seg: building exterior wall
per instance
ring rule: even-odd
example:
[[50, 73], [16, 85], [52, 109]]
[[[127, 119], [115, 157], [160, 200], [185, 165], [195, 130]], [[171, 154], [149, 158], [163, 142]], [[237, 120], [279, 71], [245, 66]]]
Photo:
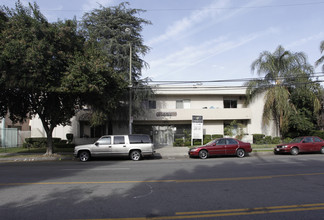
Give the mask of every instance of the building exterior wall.
[[[153, 88], [154, 92], [155, 109], [147, 109], [144, 114], [138, 116], [134, 116], [133, 127], [134, 133], [145, 133], [150, 135], [155, 140], [163, 142], [163, 145], [172, 144], [172, 140], [181, 137], [191, 131], [191, 121], [193, 115], [199, 115], [203, 116], [203, 133], [213, 135], [224, 134], [224, 125], [229, 123], [234, 120], [247, 125], [243, 132], [246, 134], [243, 140], [252, 142], [252, 134], [262, 134], [274, 136], [278, 136], [273, 122], [268, 126], [262, 124], [262, 118], [264, 99], [264, 95], [260, 95], [247, 106], [244, 106], [245, 88], [225, 88], [197, 86], [186, 86], [184, 87], [163, 87]], [[66, 140], [66, 133], [73, 133], [76, 144], [92, 142], [96, 139], [91, 134], [91, 128], [84, 123], [88, 120], [86, 111], [84, 112], [79, 112], [76, 116], [72, 118], [70, 126], [59, 126], [53, 130], [53, 137], [58, 137]], [[128, 116], [124, 116], [127, 120], [113, 123], [111, 129], [108, 125], [103, 129], [106, 134], [110, 133], [117, 134], [128, 134]], [[37, 117], [31, 120], [30, 124], [32, 137], [45, 137], [46, 134], [40, 121]], [[235, 108], [224, 108], [224, 100], [236, 100], [236, 104]], [[183, 108], [177, 108], [177, 100], [186, 100], [183, 104]]]
[[[264, 99], [264, 95], [260, 95], [247, 106], [244, 105], [245, 97], [245, 88], [230, 88], [222, 89], [215, 87], [185, 87], [160, 87], [155, 90], [156, 109], [148, 109], [145, 114], [139, 116], [134, 119], [134, 126], [141, 124], [145, 124], [148, 126], [160, 125], [169, 126], [174, 126], [176, 131], [179, 125], [185, 126], [186, 125], [191, 126], [192, 115], [198, 115], [203, 116], [203, 133], [211, 135], [220, 134], [224, 134], [224, 130], [225, 124], [229, 124], [234, 120], [245, 125], [244, 131], [245, 135], [242, 140], [252, 142], [253, 138], [253, 134], [263, 134], [273, 136], [278, 136], [273, 122], [268, 125], [262, 124], [262, 119]], [[177, 108], [176, 105], [177, 100], [190, 100], [190, 104], [181, 108]], [[225, 108], [224, 100], [229, 100], [234, 101], [236, 107], [230, 108]]]
[[203, 133], [206, 134], [223, 134], [224, 128], [224, 123], [223, 125], [222, 121], [205, 121], [204, 124], [203, 129]]

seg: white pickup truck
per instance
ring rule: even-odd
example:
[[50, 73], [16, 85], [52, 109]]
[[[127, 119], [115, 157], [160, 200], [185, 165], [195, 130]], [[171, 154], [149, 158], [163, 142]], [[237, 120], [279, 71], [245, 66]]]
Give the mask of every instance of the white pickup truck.
[[154, 146], [149, 136], [150, 135], [144, 135], [135, 134], [131, 135], [110, 135], [104, 136], [97, 140], [94, 144], [82, 145], [76, 146], [74, 149], [74, 156], [84, 162], [89, 160], [92, 157], [98, 157], [121, 156], [129, 156], [132, 160], [136, 161], [140, 159], [145, 156], [153, 156], [155, 151], [154, 150]]

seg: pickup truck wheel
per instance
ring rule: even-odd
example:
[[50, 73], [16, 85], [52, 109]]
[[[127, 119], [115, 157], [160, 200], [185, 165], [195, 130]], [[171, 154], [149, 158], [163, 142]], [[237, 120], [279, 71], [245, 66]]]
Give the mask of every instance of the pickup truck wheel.
[[90, 158], [90, 153], [87, 151], [82, 151], [79, 153], [79, 157], [80, 161], [85, 162], [89, 160]]
[[134, 150], [130, 152], [130, 159], [134, 160], [132, 161], [137, 161], [141, 159], [141, 154], [139, 150]]

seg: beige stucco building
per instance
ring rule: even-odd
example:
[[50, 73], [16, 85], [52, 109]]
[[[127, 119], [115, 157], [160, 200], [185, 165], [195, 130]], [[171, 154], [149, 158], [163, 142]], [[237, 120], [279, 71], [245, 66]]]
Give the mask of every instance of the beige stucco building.
[[[156, 145], [172, 145], [175, 139], [184, 137], [186, 133], [191, 133], [192, 116], [197, 115], [203, 117], [203, 134], [216, 135], [223, 135], [225, 126], [235, 120], [244, 125], [244, 135], [243, 140], [252, 142], [252, 134], [263, 134], [271, 136], [277, 136], [277, 131], [273, 123], [267, 126], [262, 124], [262, 118], [264, 99], [263, 95], [258, 96], [253, 102], [246, 106], [244, 105], [246, 88], [242, 87], [231, 87], [201, 86], [195, 85], [193, 86], [160, 86], [152, 87], [154, 92], [154, 97], [145, 103], [145, 110], [143, 114], [133, 117], [133, 133], [143, 133], [150, 134]], [[102, 135], [107, 134], [124, 134], [128, 133], [128, 116], [125, 115], [124, 120], [115, 121], [111, 124], [93, 128], [89, 127], [89, 122], [88, 111], [82, 111], [71, 119], [71, 126], [59, 126], [53, 131], [53, 136], [66, 139], [66, 133], [73, 133], [75, 143], [78, 144], [92, 142]], [[39, 119], [35, 118], [30, 122], [32, 137], [46, 136]]]

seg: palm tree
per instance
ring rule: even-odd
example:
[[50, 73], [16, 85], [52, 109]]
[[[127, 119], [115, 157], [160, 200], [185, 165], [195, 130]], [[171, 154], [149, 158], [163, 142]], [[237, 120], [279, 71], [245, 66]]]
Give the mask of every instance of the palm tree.
[[[321, 57], [321, 58], [316, 61], [315, 66], [318, 66], [322, 63], [324, 63], [324, 55], [322, 56]], [[324, 49], [324, 41], [322, 41], [320, 45], [320, 52], [323, 53]], [[324, 64], [322, 67], [322, 71], [324, 71]]]
[[298, 53], [294, 53], [287, 51], [280, 45], [273, 53], [266, 51], [262, 52], [259, 56], [259, 58], [254, 61], [251, 66], [252, 73], [256, 71], [258, 75], [263, 77], [244, 83], [247, 88], [246, 93], [247, 97], [246, 104], [250, 103], [253, 99], [253, 98], [259, 94], [265, 94], [265, 101], [263, 113], [263, 124], [269, 124], [269, 120], [274, 120], [277, 127], [277, 136], [285, 133], [289, 127], [289, 117], [291, 113], [296, 111], [294, 106], [291, 102], [289, 89], [293, 86], [296, 78], [301, 77], [309, 76], [313, 73], [313, 69], [307, 62], [306, 55], [300, 52]]

